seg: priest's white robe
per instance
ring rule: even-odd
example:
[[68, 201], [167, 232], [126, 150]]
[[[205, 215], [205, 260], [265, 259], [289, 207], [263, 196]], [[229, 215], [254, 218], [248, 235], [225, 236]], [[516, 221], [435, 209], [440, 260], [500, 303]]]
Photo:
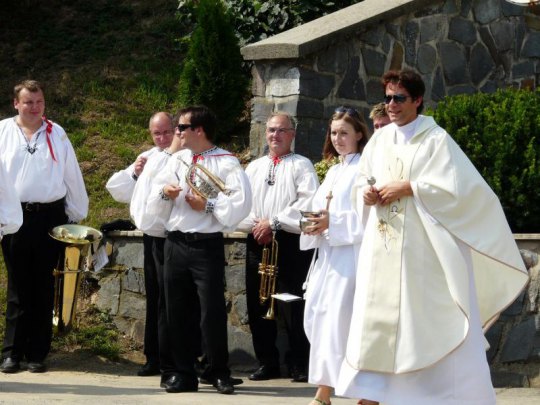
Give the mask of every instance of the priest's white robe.
[[325, 179], [313, 198], [311, 210], [316, 211], [326, 208], [328, 194], [331, 189], [333, 195], [329, 207], [329, 228], [322, 235], [314, 236], [302, 234], [300, 240], [300, 246], [303, 250], [318, 248], [318, 258], [310, 272], [307, 285], [304, 321], [305, 332], [311, 345], [309, 363], [309, 383], [336, 387], [340, 370], [344, 357], [352, 310], [356, 276], [355, 255], [355, 245], [360, 243], [363, 235], [363, 226], [351, 203], [350, 192], [356, 178], [360, 153], [347, 155], [343, 162], [330, 168]]
[[528, 276], [498, 199], [453, 139], [429, 117], [420, 116], [410, 124], [413, 136], [403, 145], [396, 143], [398, 128], [394, 123], [377, 132], [365, 148], [359, 167], [359, 186], [353, 190], [353, 200], [362, 201], [365, 177], [374, 176], [379, 186], [391, 181], [410, 180], [414, 197], [405, 197], [387, 206], [373, 206], [370, 211], [363, 242], [358, 254], [358, 270], [353, 313], [346, 356], [337, 390], [338, 394], [380, 401], [386, 404], [491, 404], [495, 401], [484, 351], [485, 343], [481, 331], [495, 321], [502, 310], [513, 302], [527, 282]]

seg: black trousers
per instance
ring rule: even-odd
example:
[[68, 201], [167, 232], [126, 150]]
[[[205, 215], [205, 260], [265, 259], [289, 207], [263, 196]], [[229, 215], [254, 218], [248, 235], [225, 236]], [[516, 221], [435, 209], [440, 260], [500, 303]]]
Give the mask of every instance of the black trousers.
[[205, 378], [225, 378], [230, 376], [228, 361], [227, 315], [224, 294], [224, 268], [225, 264], [223, 234], [196, 234], [202, 238], [194, 240], [191, 235], [178, 232], [171, 232], [166, 238], [164, 250], [164, 286], [169, 340], [174, 366], [172, 370], [164, 370], [164, 372], [177, 374], [194, 381], [197, 377], [194, 366], [196, 358], [201, 354], [201, 344], [207, 357], [206, 369], [204, 371]]
[[172, 361], [170, 355], [170, 350], [168, 341], [169, 337], [167, 327], [163, 281], [164, 248], [165, 238], [155, 237], [145, 234], [143, 235], [144, 257], [144, 276], [146, 295], [146, 313], [144, 343], [144, 352], [147, 362], [163, 368], [169, 368]]
[[[277, 324], [275, 320], [267, 320], [262, 318], [267, 312], [270, 299], [265, 305], [260, 305], [259, 298], [260, 275], [258, 273], [258, 266], [262, 259], [262, 252], [263, 246], [258, 245], [250, 233], [247, 240], [246, 277], [246, 290], [249, 324], [252, 335], [253, 345], [256, 356], [261, 365], [279, 366], [279, 353], [276, 346]], [[299, 250], [299, 235], [282, 231], [278, 231], [275, 238], [278, 243], [278, 271], [276, 292], [286, 292], [303, 297], [302, 286], [306, 278], [314, 250], [304, 251]], [[285, 356], [286, 361], [289, 367], [297, 366], [306, 367], [309, 359], [309, 343], [305, 334], [303, 325], [304, 305], [304, 300], [285, 303], [280, 301], [275, 301], [276, 317], [281, 317], [284, 321], [288, 337], [289, 349]]]
[[2, 351], [3, 358], [11, 357], [21, 362], [25, 357], [27, 361], [42, 362], [50, 351], [52, 335], [52, 316], [54, 296], [54, 281], [53, 270], [65, 245], [49, 236], [48, 232], [54, 227], [67, 222], [64, 206], [60, 204], [51, 204], [51, 208], [41, 208], [36, 211], [23, 211], [23, 224], [17, 233], [5, 236], [1, 243], [8, 276], [7, 304], [6, 315], [6, 327]]

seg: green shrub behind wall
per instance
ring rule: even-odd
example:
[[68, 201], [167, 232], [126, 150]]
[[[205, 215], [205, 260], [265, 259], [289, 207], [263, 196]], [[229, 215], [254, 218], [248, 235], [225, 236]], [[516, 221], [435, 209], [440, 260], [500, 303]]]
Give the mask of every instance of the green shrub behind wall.
[[210, 108], [216, 113], [219, 123], [216, 143], [227, 142], [230, 134], [238, 123], [244, 111], [247, 98], [249, 75], [242, 68], [242, 59], [237, 39], [228, 11], [221, 0], [200, 0], [196, 8], [197, 23], [190, 40], [188, 52], [184, 62], [179, 84], [179, 103], [183, 106], [198, 104], [204, 104]]
[[437, 109], [429, 113], [453, 137], [499, 197], [513, 233], [540, 233], [540, 91], [516, 90], [500, 90], [493, 94], [460, 95], [446, 98], [438, 104]]

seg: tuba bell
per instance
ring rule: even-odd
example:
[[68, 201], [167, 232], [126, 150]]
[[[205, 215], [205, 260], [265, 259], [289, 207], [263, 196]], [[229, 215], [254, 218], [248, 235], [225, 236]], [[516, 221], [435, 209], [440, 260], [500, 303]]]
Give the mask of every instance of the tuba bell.
[[67, 244], [65, 248], [63, 264], [59, 262], [57, 268], [52, 271], [55, 279], [53, 317], [53, 323], [56, 328], [57, 333], [63, 332], [70, 329], [74, 323], [76, 315], [77, 300], [81, 279], [81, 273], [89, 268], [90, 250], [92, 243], [97, 242], [102, 238], [102, 233], [96, 229], [81, 225], [67, 224], [54, 227], [49, 234], [53, 238]]
[[194, 163], [190, 165], [183, 160], [179, 158], [182, 163], [188, 167], [185, 178], [187, 183], [196, 194], [206, 199], [215, 199], [220, 192], [222, 192], [229, 196], [230, 191], [226, 189], [226, 186], [222, 179], [212, 173], [205, 167], [199, 164]]
[[275, 319], [275, 313], [274, 309], [275, 305], [275, 298], [271, 295], [275, 294], [278, 271], [277, 261], [278, 259], [278, 243], [275, 238], [275, 230], [273, 233], [270, 250], [267, 244], [263, 247], [261, 263], [259, 263], [258, 272], [260, 276], [259, 301], [262, 306], [270, 299], [270, 303], [269, 308], [266, 314], [263, 318], [266, 319], [271, 320]]

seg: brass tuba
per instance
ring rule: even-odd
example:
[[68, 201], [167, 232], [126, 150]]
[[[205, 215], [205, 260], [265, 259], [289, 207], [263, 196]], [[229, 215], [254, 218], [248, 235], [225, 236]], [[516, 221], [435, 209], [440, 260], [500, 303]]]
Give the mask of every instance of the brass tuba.
[[97, 230], [86, 226], [71, 224], [56, 226], [50, 231], [50, 236], [55, 239], [67, 244], [65, 248], [63, 268], [53, 270], [53, 274], [55, 278], [53, 318], [53, 323], [56, 328], [56, 332], [59, 333], [71, 328], [75, 320], [77, 300], [81, 279], [81, 273], [89, 268], [88, 262], [91, 244], [98, 241], [102, 238], [102, 234]]
[[275, 303], [275, 298], [271, 296], [275, 294], [276, 286], [276, 282], [278, 274], [278, 268], [277, 264], [278, 256], [278, 243], [275, 238], [275, 232], [274, 230], [271, 245], [271, 251], [266, 244], [263, 249], [261, 263], [259, 263], [258, 272], [260, 276], [259, 301], [262, 306], [270, 298], [270, 305], [267, 314], [262, 318], [271, 320], [275, 319], [275, 313], [274, 309]]
[[[226, 185], [220, 178], [209, 171], [208, 169], [201, 165], [195, 163], [190, 165], [183, 160], [179, 158], [182, 162], [182, 163], [188, 167], [185, 178], [187, 183], [196, 194], [206, 199], [215, 199], [220, 191], [229, 196], [230, 191], [226, 189]], [[198, 181], [194, 181], [195, 177]]]

